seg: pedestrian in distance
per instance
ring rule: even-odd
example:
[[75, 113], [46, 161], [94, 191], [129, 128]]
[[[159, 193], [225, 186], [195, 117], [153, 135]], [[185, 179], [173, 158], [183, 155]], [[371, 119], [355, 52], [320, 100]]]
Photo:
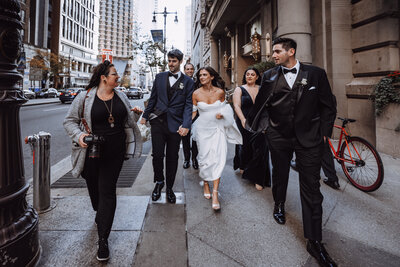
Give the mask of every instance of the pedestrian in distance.
[[245, 129], [246, 118], [252, 107], [259, 90], [259, 86], [261, 79], [259, 72], [256, 68], [250, 67], [244, 72], [242, 84], [243, 85], [236, 88], [233, 95], [233, 103], [236, 116], [236, 122], [243, 138], [243, 145], [236, 145], [234, 161], [234, 169], [239, 168], [243, 178], [248, 180], [255, 184], [256, 190], [262, 190], [265, 186], [270, 187], [271, 183], [271, 178], [269, 166], [269, 152], [267, 144], [263, 134], [259, 133], [253, 133]]
[[198, 156], [199, 166], [199, 175], [204, 181], [203, 187], [205, 199], [210, 199], [211, 197], [209, 182], [213, 182], [212, 201], [212, 208], [215, 212], [220, 210], [220, 203], [218, 199], [218, 192], [221, 175], [226, 162], [227, 150], [227, 142], [238, 144], [242, 144], [242, 137], [238, 129], [234, 120], [232, 107], [226, 103], [225, 99], [224, 82], [217, 72], [212, 67], [202, 67], [197, 73], [196, 91], [193, 94], [193, 111], [192, 118], [194, 118], [198, 112], [200, 114], [193, 127], [193, 135], [199, 146], [199, 152]]
[[[176, 197], [173, 191], [173, 187], [177, 170], [181, 137], [187, 135], [191, 127], [192, 121], [192, 95], [194, 88], [194, 81], [180, 72], [180, 67], [182, 63], [183, 54], [179, 49], [174, 49], [168, 52], [168, 63], [169, 71], [157, 74], [152, 89], [148, 104], [139, 123], [144, 124], [149, 120], [151, 127], [152, 152], [155, 188], [152, 193], [152, 200], [156, 201], [160, 198], [162, 189], [166, 181], [166, 198], [169, 203], [176, 203]], [[164, 156], [165, 160], [166, 171], [164, 177]]]
[[[197, 158], [198, 150], [196, 141], [192, 140], [191, 139], [191, 130], [187, 135], [182, 137], [182, 142], [184, 158], [183, 168], [186, 169], [190, 167], [190, 157], [192, 157], [192, 165], [194, 169], [198, 169], [199, 168]], [[194, 73], [194, 67], [192, 63], [186, 63], [184, 66], [184, 71], [186, 75], [193, 79]], [[197, 119], [197, 115], [194, 120]]]
[[139, 130], [136, 123], [142, 110], [137, 107], [132, 109], [126, 94], [114, 89], [118, 84], [119, 76], [113, 64], [108, 61], [105, 61], [94, 68], [92, 76], [86, 90], [80, 93], [73, 101], [63, 123], [65, 130], [73, 142], [71, 159], [73, 168], [71, 173], [75, 177], [82, 176], [86, 182], [92, 206], [96, 213], [95, 221], [97, 225], [98, 237], [98, 245], [97, 260], [104, 261], [109, 259], [109, 252], [108, 239], [112, 227], [116, 206], [116, 185], [123, 162], [129, 155], [139, 157], [141, 153], [141, 139]]
[[265, 132], [270, 151], [273, 168], [272, 177], [272, 192], [275, 203], [273, 217], [278, 224], [284, 224], [286, 220], [284, 207], [289, 176], [290, 162], [294, 152], [296, 156], [299, 173], [300, 195], [302, 206], [302, 211], [304, 235], [307, 240], [307, 250], [318, 262], [322, 266], [337, 266], [326, 250], [322, 242], [322, 205], [323, 197], [320, 191], [320, 173], [323, 144], [331, 135], [336, 113], [336, 106], [326, 73], [323, 69], [313, 66], [300, 63], [296, 58], [297, 43], [291, 38], [278, 38], [273, 41], [273, 58], [278, 66], [265, 72], [262, 79], [261, 87], [254, 106], [248, 117], [248, 123], [253, 130]]

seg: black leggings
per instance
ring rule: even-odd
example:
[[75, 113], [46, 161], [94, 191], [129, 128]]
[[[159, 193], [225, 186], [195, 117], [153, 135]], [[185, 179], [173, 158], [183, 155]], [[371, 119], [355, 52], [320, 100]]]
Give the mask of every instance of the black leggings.
[[116, 184], [123, 164], [125, 151], [125, 132], [109, 136], [105, 136], [106, 142], [101, 145], [100, 158], [89, 158], [87, 151], [85, 162], [84, 169], [81, 175], [85, 178], [93, 208], [97, 212], [95, 220], [97, 224], [99, 238], [108, 238], [113, 222], [116, 206]]

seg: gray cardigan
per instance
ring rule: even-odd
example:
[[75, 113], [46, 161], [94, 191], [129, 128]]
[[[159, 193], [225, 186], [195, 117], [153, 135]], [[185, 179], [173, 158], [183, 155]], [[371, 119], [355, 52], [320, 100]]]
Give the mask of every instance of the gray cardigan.
[[[71, 172], [74, 177], [78, 177], [83, 170], [84, 164], [85, 163], [86, 149], [79, 146], [75, 146], [75, 143], [79, 145], [79, 138], [81, 134], [86, 133], [86, 131], [81, 121], [81, 117], [83, 105], [86, 95], [86, 91], [82, 91], [73, 101], [63, 123], [65, 130], [72, 140], [72, 149], [71, 160], [73, 168]], [[126, 155], [128, 157], [140, 157], [142, 150], [142, 141], [139, 129], [136, 123], [140, 116], [131, 111], [131, 106], [129, 100], [125, 94], [117, 90], [113, 90], [120, 98], [126, 107], [128, 116], [125, 126], [127, 148]], [[91, 89], [91, 90], [87, 95], [83, 117], [85, 118], [90, 129], [92, 129], [91, 116], [91, 111], [97, 90], [96, 87]]]

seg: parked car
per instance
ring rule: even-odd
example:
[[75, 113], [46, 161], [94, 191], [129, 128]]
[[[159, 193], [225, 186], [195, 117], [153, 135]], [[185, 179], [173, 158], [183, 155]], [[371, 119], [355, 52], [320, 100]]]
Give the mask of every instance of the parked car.
[[141, 89], [139, 88], [134, 87], [130, 87], [127, 93], [128, 98], [135, 98], [139, 99], [143, 98], [143, 93]]
[[63, 103], [73, 101], [76, 96], [82, 91], [85, 89], [81, 88], [68, 88], [61, 92], [59, 98], [62, 104]]
[[25, 98], [30, 99], [34, 99], [35, 97], [35, 93], [30, 90], [25, 89], [24, 91], [23, 89], [23, 91]]
[[127, 94], [128, 90], [124, 87], [115, 87], [115, 89], [120, 91], [126, 94]]
[[41, 91], [39, 96], [44, 98], [48, 98], [51, 97], [56, 98], [58, 95], [58, 91], [54, 88], [51, 88], [47, 89], [42, 89], [42, 91]]

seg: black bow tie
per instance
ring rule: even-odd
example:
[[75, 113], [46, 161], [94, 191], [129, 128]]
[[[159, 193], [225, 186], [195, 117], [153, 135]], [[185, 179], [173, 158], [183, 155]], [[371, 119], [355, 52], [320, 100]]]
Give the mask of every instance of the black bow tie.
[[297, 69], [295, 68], [289, 69], [283, 68], [283, 73], [286, 74], [290, 72], [294, 74], [298, 73], [297, 72]]
[[177, 80], [179, 76], [178, 73], [174, 74], [170, 72], [169, 71], [168, 76], [172, 76], [176, 78]]

